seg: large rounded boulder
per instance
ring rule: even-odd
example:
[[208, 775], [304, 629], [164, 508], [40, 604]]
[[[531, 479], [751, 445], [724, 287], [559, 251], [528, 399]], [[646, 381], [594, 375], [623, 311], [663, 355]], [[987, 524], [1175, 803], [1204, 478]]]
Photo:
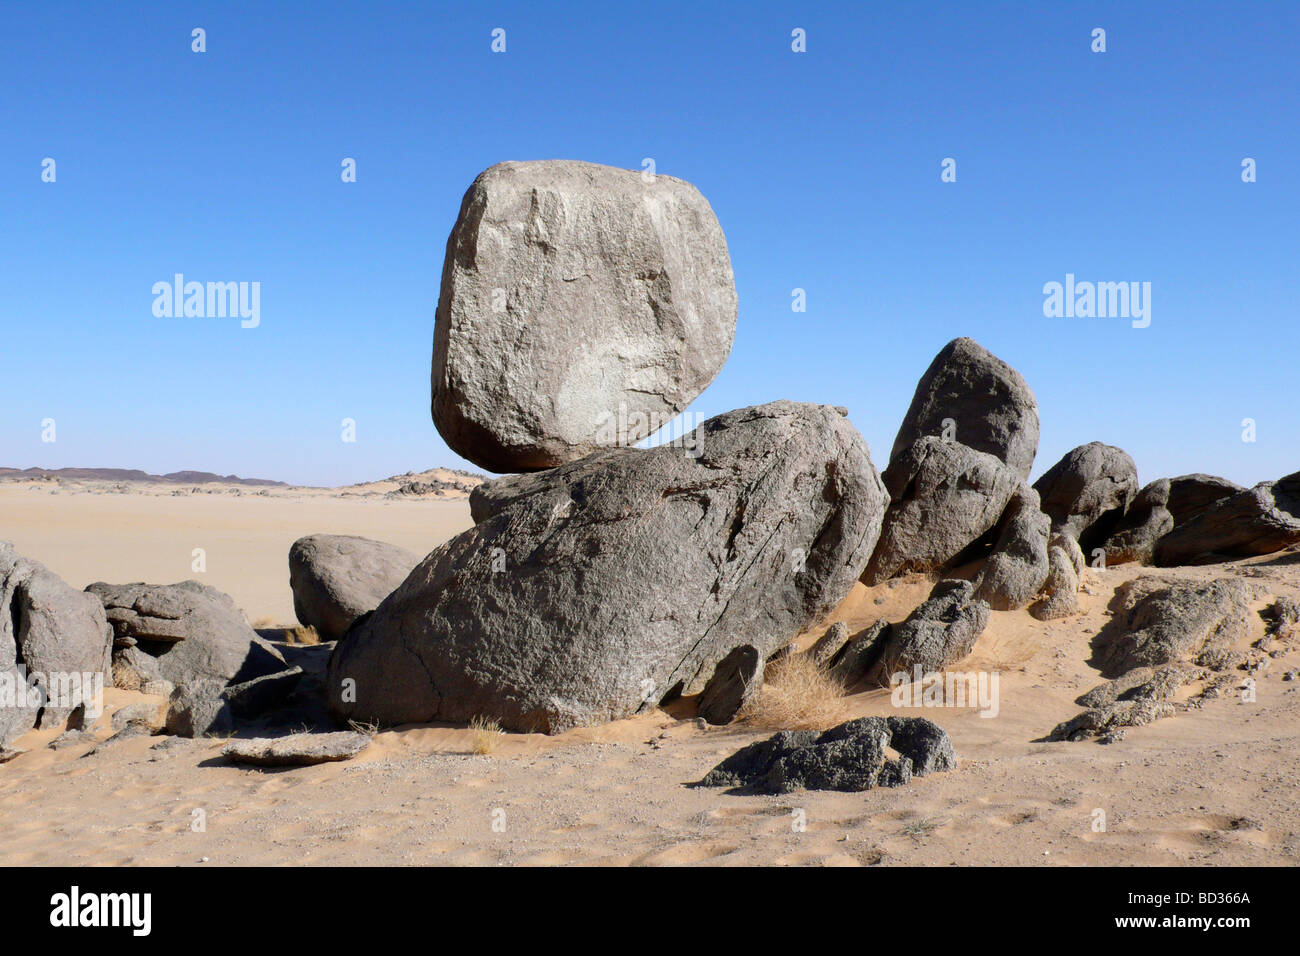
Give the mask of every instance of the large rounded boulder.
[[502, 162], [481, 173], [467, 191], [447, 246], [435, 326], [432, 379], [432, 417], [441, 435], [455, 452], [493, 472], [520, 472], [554, 467], [608, 446], [635, 444], [678, 414], [714, 379], [731, 351], [738, 307], [725, 237], [708, 202], [693, 185], [679, 179], [575, 161]]
[[94, 598], [75, 589], [37, 561], [19, 555], [10, 542], [0, 541], [0, 747], [37, 725], [54, 726], [79, 705], [99, 708], [98, 692], [112, 680], [109, 675], [112, 638], [102, 606]]
[[1018, 474], [1022, 482], [1028, 479], [1037, 450], [1040, 427], [1035, 396], [1019, 372], [968, 337], [952, 340], [938, 353], [922, 377], [895, 439], [890, 458], [890, 466], [919, 440], [927, 436], [943, 438], [996, 457]]
[[401, 583], [420, 560], [418, 555], [392, 544], [358, 536], [315, 534], [298, 539], [290, 548], [288, 559], [295, 614], [301, 624], [315, 628], [323, 641], [337, 640], [359, 616], [372, 610]]
[[156, 676], [176, 686], [196, 685], [200, 680], [232, 685], [281, 671], [287, 666], [280, 651], [257, 635], [230, 595], [191, 579], [170, 585], [92, 583], [85, 590], [100, 600], [114, 633], [115, 669], [120, 656], [135, 656], [148, 666], [156, 669]]
[[677, 694], [698, 694], [733, 650], [748, 644], [762, 660], [828, 613], [849, 593], [875, 546], [887, 498], [864, 441], [838, 408], [779, 401], [710, 418], [680, 444], [606, 450], [548, 472], [499, 479], [478, 496], [477, 525], [433, 551], [373, 613], [358, 620], [334, 650], [327, 675], [331, 706], [337, 717], [390, 724], [489, 717], [512, 730], [552, 732], [622, 718]]
[[1115, 529], [1139, 490], [1136, 463], [1120, 448], [1098, 442], [1091, 442], [1070, 451], [1038, 479], [1032, 487], [1040, 494], [1042, 510], [1052, 519], [1053, 528], [1075, 539], [1086, 554], [1105, 541]]
[[954, 563], [967, 549], [995, 527], [1022, 481], [1018, 473], [993, 455], [977, 451], [961, 443], [928, 436], [921, 439], [893, 459], [882, 477], [891, 499], [879, 543], [862, 580], [873, 586], [903, 572], [940, 572]]

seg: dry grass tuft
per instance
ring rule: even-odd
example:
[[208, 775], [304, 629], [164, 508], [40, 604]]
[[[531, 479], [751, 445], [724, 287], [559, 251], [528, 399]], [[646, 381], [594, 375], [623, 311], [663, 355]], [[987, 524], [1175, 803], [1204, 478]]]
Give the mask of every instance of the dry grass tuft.
[[284, 629], [284, 640], [289, 643], [300, 645], [319, 645], [321, 641], [320, 636], [314, 626], [298, 626]]
[[480, 716], [472, 719], [468, 725], [471, 732], [471, 752], [480, 755], [486, 755], [495, 751], [501, 741], [503, 733], [499, 723], [495, 720]]
[[779, 730], [825, 730], [842, 722], [845, 708], [843, 697], [845, 688], [817, 665], [808, 654], [796, 654], [777, 661], [768, 666], [760, 693], [748, 703], [739, 716], [740, 721], [752, 727]]
[[273, 618], [266, 616], [260, 616], [252, 622], [253, 629], [257, 631], [280, 631], [280, 636], [275, 640], [282, 640], [291, 644], [308, 645], [317, 645], [321, 643], [320, 635], [313, 626], [287, 626], [280, 624]]

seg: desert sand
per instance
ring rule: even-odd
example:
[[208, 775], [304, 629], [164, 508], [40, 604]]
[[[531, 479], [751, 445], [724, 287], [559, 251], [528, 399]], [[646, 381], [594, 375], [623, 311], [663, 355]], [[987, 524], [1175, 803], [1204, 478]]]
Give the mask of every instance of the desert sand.
[[[429, 725], [380, 731], [367, 751], [348, 763], [275, 771], [241, 768], [220, 757], [221, 740], [176, 740], [163, 750], [153, 749], [160, 738], [133, 738], [95, 752], [90, 742], [55, 751], [45, 746], [59, 731], [33, 731], [15, 742], [25, 752], [0, 768], [0, 863], [5, 865], [668, 864], [856, 865], [983, 864], [1075, 865], [1212, 864], [1294, 865], [1300, 861], [1300, 810], [1294, 797], [1300, 765], [1300, 682], [1282, 676], [1300, 665], [1300, 646], [1290, 646], [1259, 675], [1254, 703], [1233, 690], [1199, 708], [1128, 731], [1118, 743], [1037, 741], [1079, 711], [1074, 697], [1103, 681], [1087, 661], [1116, 585], [1151, 570], [1129, 565], [1086, 573], [1082, 615], [1043, 624], [1022, 611], [996, 613], [961, 669], [1000, 673], [999, 713], [990, 719], [973, 707], [894, 709], [887, 689], [845, 696], [838, 718], [899, 713], [929, 717], [949, 732], [962, 763], [956, 770], [913, 780], [907, 787], [853, 793], [799, 792], [785, 796], [741, 796], [688, 786], [738, 747], [770, 735], [772, 729], [742, 725], [701, 729], [687, 700], [636, 718], [555, 736], [501, 734], [489, 754], [474, 754], [475, 732], [463, 727]], [[423, 552], [471, 523], [464, 500], [413, 500], [288, 489], [269, 494], [173, 494], [0, 485], [0, 528], [23, 550], [78, 586], [97, 579], [171, 581], [193, 576], [230, 593], [250, 617], [293, 623], [285, 560], [290, 542], [303, 533], [326, 531], [368, 535]], [[900, 620], [926, 596], [930, 582], [916, 575], [870, 589], [859, 584], [834, 615], [856, 630], [878, 617]], [[1248, 574], [1279, 595], [1300, 596], [1300, 549], [1225, 565], [1158, 572], [1193, 579]], [[112, 710], [148, 697], [109, 689], [97, 738], [106, 739]], [[207, 576], [189, 573], [193, 547], [207, 548]], [[825, 625], [798, 640], [805, 650]], [[1265, 633], [1257, 620], [1250, 642]]]
[[[214, 484], [173, 489], [139, 483], [73, 482], [0, 482], [0, 535], [79, 589], [95, 581], [169, 583], [192, 578], [232, 595], [252, 622], [293, 623], [287, 556], [291, 542], [308, 533], [354, 534], [381, 539], [422, 554], [471, 525], [466, 495], [442, 498], [397, 496], [395, 479], [339, 489], [286, 487], [261, 490]], [[205, 572], [194, 572], [194, 549], [203, 549]]]

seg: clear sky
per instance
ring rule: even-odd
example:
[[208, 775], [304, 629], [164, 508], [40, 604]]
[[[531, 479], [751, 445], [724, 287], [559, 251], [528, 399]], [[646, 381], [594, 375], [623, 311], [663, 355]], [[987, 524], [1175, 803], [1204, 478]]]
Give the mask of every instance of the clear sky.
[[[1203, 470], [1249, 484], [1300, 469], [1300, 268], [1300, 3], [544, 3], [5, 3], [0, 10], [0, 465], [184, 468], [331, 485], [461, 462], [442, 442], [429, 418], [429, 358], [444, 246], [464, 191], [479, 171], [500, 160], [572, 158], [675, 175], [695, 183], [712, 204], [728, 239], [740, 303], [736, 346], [719, 377], [691, 408], [705, 415], [781, 398], [846, 405], [881, 469], [920, 373], [945, 341], [968, 334], [1020, 370], [1037, 394], [1043, 426], [1036, 475], [1072, 447], [1095, 439], [1123, 446], [1137, 461], [1141, 480]], [[152, 286], [179, 273], [195, 280], [261, 282], [260, 326], [244, 329], [237, 318], [156, 318]], [[1151, 282], [1151, 325], [1138, 329], [1126, 318], [1045, 318], [1043, 285], [1070, 274], [1080, 281]], [[357, 182], [341, 182], [343, 158], [356, 159]], [[807, 312], [792, 312], [792, 289], [806, 289]], [[193, 28], [206, 30], [206, 53], [191, 52]], [[356, 442], [341, 441], [342, 419], [356, 420]], [[1093, 53], [1093, 28], [1106, 29], [1106, 53]], [[941, 182], [941, 162], [956, 160], [956, 182]], [[1244, 158], [1256, 160], [1257, 182], [1242, 182]], [[793, 29], [806, 30], [806, 53], [791, 50]], [[496, 27], [506, 30], [506, 53], [491, 52]], [[44, 158], [55, 159], [55, 183], [41, 181]], [[55, 420], [55, 442], [42, 442], [42, 420]], [[1242, 441], [1245, 418], [1255, 420], [1256, 442]]]

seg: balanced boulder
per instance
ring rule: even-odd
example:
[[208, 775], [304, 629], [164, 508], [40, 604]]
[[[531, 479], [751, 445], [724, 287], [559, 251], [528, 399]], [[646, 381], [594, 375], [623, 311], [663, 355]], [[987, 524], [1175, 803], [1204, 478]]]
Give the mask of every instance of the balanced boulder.
[[1155, 563], [1162, 566], [1214, 563], [1235, 558], [1273, 553], [1300, 542], [1300, 471], [1275, 481], [1265, 482], [1217, 501], [1204, 511], [1179, 524], [1158, 541], [1154, 554]]
[[944, 438], [996, 457], [1014, 471], [1023, 482], [1028, 479], [1037, 450], [1040, 429], [1036, 399], [1021, 374], [970, 338], [957, 338], [940, 351], [922, 377], [895, 440], [890, 456], [890, 466], [924, 436]]
[[[101, 601], [119, 648], [132, 648], [157, 660], [157, 673], [144, 676], [165, 679], [178, 687], [202, 680], [237, 683], [285, 669], [285, 662], [278, 650], [257, 635], [231, 597], [216, 589], [191, 580], [169, 585], [128, 584], [115, 586], [97, 581], [85, 589]], [[143, 671], [138, 660], [131, 663], [131, 671]]]
[[958, 442], [927, 435], [896, 455], [882, 477], [891, 498], [878, 545], [862, 581], [871, 586], [907, 571], [931, 572], [941, 571], [996, 524], [1021, 481], [1016, 471], [991, 454], [982, 453]]
[[1076, 539], [1086, 554], [1106, 540], [1139, 490], [1136, 466], [1131, 457], [1119, 448], [1093, 441], [1072, 450], [1040, 477], [1033, 487], [1040, 495], [1042, 509], [1052, 521], [1054, 530], [1060, 530]]
[[699, 693], [724, 657], [750, 643], [762, 660], [827, 614], [848, 594], [875, 544], [887, 498], [865, 443], [840, 409], [784, 401], [722, 414], [703, 423], [683, 446], [609, 449], [548, 472], [498, 479], [480, 523], [433, 551], [373, 613], [357, 621], [334, 650], [328, 673], [330, 704], [337, 717], [386, 724], [491, 717], [509, 729], [554, 732], [623, 717], [672, 695]]
[[297, 539], [290, 549], [288, 559], [295, 614], [302, 625], [314, 627], [323, 641], [336, 641], [358, 617], [372, 610], [400, 584], [420, 560], [418, 555], [391, 544], [357, 536], [316, 534]]
[[467, 191], [447, 245], [435, 325], [432, 380], [432, 417], [439, 431], [453, 451], [493, 472], [518, 472], [548, 468], [581, 458], [602, 447], [634, 444], [676, 416], [715, 378], [730, 352], [736, 327], [737, 301], [726, 240], [711, 207], [693, 185], [675, 178], [574, 161], [502, 162], [481, 173]]

